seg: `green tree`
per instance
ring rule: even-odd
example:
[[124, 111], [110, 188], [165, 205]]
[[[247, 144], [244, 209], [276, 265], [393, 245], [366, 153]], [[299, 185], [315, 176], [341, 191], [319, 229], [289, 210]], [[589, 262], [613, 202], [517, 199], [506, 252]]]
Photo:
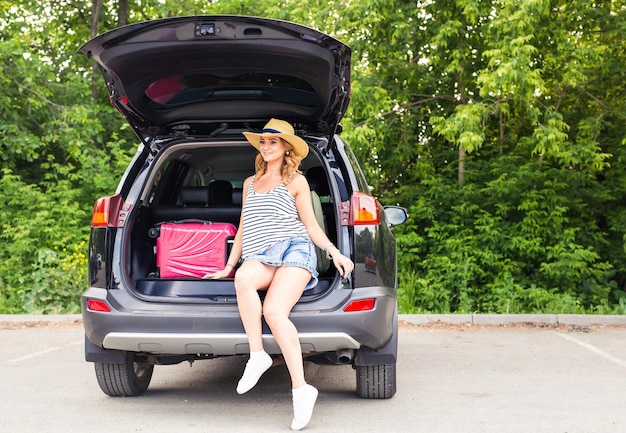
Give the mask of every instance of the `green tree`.
[[624, 83], [626, 6], [623, 1], [503, 0], [446, 0], [409, 2], [396, 0], [325, 1], [153, 0], [138, 2], [0, 0], [0, 194], [7, 206], [0, 209], [0, 238], [7, 247], [0, 249], [0, 312], [75, 311], [86, 271], [81, 256], [88, 234], [89, 217], [94, 198], [112, 193], [138, 142], [108, 101], [107, 92], [92, 63], [76, 53], [79, 47], [94, 35], [128, 23], [176, 15], [211, 14], [245, 14], [285, 19], [316, 27], [348, 43], [353, 49], [352, 103], [343, 123], [344, 137], [354, 149], [374, 190], [384, 203], [406, 205], [412, 218], [396, 230], [400, 253], [400, 299], [403, 311], [464, 312], [626, 312], [626, 179]]
[[0, 134], [1, 168], [0, 187], [5, 205], [0, 212], [0, 238], [6, 247], [0, 250], [0, 310], [11, 312], [46, 312], [77, 311], [80, 291], [84, 290], [86, 270], [84, 255], [93, 198], [115, 189], [119, 176], [134, 150], [125, 146], [126, 140], [136, 141], [111, 107], [88, 98], [91, 66], [75, 53], [78, 45], [89, 37], [89, 22], [82, 8], [75, 9], [64, 3], [51, 2], [43, 8], [41, 2], [24, 1], [16, 4], [2, 3], [0, 22], [0, 64], [2, 69], [0, 107]]
[[[623, 42], [618, 38], [624, 22], [624, 5], [602, 6], [585, 2], [510, 1], [476, 2], [463, 0], [428, 3], [411, 15], [407, 9], [408, 23], [420, 22], [410, 34], [421, 35], [417, 46], [402, 44], [394, 57], [405, 58], [407, 50], [419, 54], [417, 62], [395, 72], [404, 85], [394, 87], [397, 112], [382, 111], [384, 121], [363, 119], [382, 134], [372, 133], [374, 150], [387, 156], [382, 164], [394, 164], [395, 180], [399, 187], [379, 184], [378, 191], [390, 201], [406, 204], [417, 221], [400, 229], [400, 246], [416, 252], [403, 261], [405, 287], [410, 285], [418, 309], [460, 311], [608, 311], [624, 297], [623, 248], [624, 230], [622, 222], [621, 189], [608, 178], [619, 178], [624, 135], [622, 89], [610, 84], [623, 79]], [[400, 147], [408, 135], [416, 153], [395, 159], [385, 143]], [[372, 48], [382, 45], [382, 39], [369, 41]], [[616, 217], [610, 223], [605, 216], [616, 211]], [[388, 194], [393, 189], [399, 192], [395, 197]]]

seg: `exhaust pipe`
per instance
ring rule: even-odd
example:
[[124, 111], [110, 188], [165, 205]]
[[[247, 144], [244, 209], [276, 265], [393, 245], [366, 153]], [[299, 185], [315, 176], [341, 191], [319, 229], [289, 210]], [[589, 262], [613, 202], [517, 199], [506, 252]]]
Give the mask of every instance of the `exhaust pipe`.
[[341, 364], [348, 364], [352, 361], [355, 351], [354, 349], [342, 349], [336, 351], [337, 359], [338, 363]]

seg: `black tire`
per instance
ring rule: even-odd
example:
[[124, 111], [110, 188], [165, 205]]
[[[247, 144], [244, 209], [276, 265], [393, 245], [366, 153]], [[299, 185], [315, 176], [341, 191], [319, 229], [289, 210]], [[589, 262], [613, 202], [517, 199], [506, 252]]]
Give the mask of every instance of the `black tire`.
[[126, 363], [122, 364], [102, 363], [94, 363], [97, 381], [102, 391], [109, 396], [118, 397], [129, 397], [142, 395], [147, 389], [151, 380], [154, 368], [154, 364], [140, 362], [136, 362], [135, 357], [130, 353], [126, 355]]
[[356, 367], [357, 386], [357, 395], [362, 398], [373, 399], [388, 399], [394, 396], [396, 392], [396, 364], [382, 364], [380, 365], [368, 365]]

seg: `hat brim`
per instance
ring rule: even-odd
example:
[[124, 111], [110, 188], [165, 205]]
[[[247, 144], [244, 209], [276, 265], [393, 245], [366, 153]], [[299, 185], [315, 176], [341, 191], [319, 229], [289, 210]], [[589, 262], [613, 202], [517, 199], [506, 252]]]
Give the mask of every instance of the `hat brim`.
[[260, 151], [260, 143], [261, 137], [279, 137], [288, 142], [293, 148], [293, 152], [299, 157], [303, 159], [308, 155], [309, 147], [307, 143], [301, 138], [295, 135], [286, 133], [272, 133], [266, 132], [262, 133], [242, 132], [251, 145]]

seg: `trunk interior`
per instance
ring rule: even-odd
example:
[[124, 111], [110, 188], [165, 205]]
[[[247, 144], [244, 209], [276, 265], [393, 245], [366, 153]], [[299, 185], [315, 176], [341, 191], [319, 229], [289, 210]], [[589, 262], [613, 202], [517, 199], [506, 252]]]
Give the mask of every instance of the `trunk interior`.
[[[245, 179], [254, 173], [254, 158], [257, 151], [247, 143], [209, 144], [188, 143], [170, 146], [158, 155], [141, 194], [141, 204], [127, 228], [131, 230], [128, 238], [130, 256], [128, 274], [137, 294], [146, 297], [164, 297], [189, 302], [236, 302], [233, 278], [218, 280], [205, 280], [198, 278], [174, 277], [162, 278], [157, 265], [157, 243], [154, 230], [165, 222], [178, 222], [188, 220], [218, 223], [229, 223], [238, 228], [241, 211], [242, 186]], [[313, 149], [301, 165], [301, 170], [309, 182], [318, 221], [333, 242], [337, 242], [337, 208], [334, 204], [326, 170], [319, 155]], [[304, 293], [301, 301], [316, 299], [329, 289], [337, 275], [323, 252], [317, 248], [319, 283]], [[185, 197], [197, 197], [191, 201]], [[199, 195], [207, 199], [198, 199]]]

